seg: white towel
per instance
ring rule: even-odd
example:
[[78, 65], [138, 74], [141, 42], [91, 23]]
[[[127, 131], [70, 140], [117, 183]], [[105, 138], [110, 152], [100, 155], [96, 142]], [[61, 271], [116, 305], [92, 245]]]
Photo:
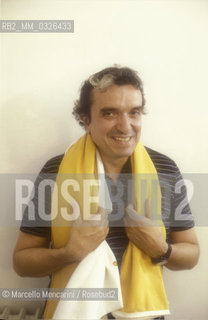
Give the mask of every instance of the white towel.
[[114, 288], [118, 289], [118, 300], [101, 300], [85, 301], [81, 300], [77, 301], [70, 301], [60, 300], [53, 317], [53, 319], [74, 319], [99, 319], [106, 314], [117, 310], [123, 307], [122, 297], [121, 293], [119, 272], [114, 254], [108, 245], [106, 241], [103, 241], [95, 250], [87, 255], [80, 263], [72, 275], [66, 287], [67, 288]]
[[[104, 288], [112, 288], [117, 290], [118, 298], [117, 300], [103, 300], [83, 301], [81, 296], [79, 301], [60, 300], [53, 317], [54, 320], [57, 319], [74, 319], [99, 319], [106, 314], [117, 310], [123, 307], [122, 297], [121, 292], [119, 272], [115, 256], [106, 241], [103, 241], [95, 250], [90, 253], [81, 261], [71, 277], [66, 287], [67, 289], [80, 288]], [[112, 209], [112, 205], [104, 176], [105, 176], [103, 164], [98, 151], [96, 153], [98, 173], [99, 173], [100, 186], [99, 191], [99, 206], [103, 207], [109, 213]], [[80, 294], [84, 291], [80, 290]]]

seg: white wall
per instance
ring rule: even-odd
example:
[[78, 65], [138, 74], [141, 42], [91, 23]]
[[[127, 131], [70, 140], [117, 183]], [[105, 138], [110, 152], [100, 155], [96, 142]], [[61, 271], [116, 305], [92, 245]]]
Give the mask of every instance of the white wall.
[[[1, 101], [1, 115], [0, 119], [1, 137], [1, 173], [22, 173], [26, 172], [37, 173], [46, 160], [52, 156], [63, 152], [69, 143], [83, 133], [71, 115], [74, 100], [78, 97], [78, 90], [82, 81], [91, 74], [115, 63], [129, 66], [139, 71], [145, 86], [148, 114], [144, 119], [142, 139], [143, 143], [174, 158], [182, 172], [208, 173], [207, 119], [208, 111], [208, 83], [207, 79], [208, 69], [208, 47], [207, 43], [208, 21], [208, 1], [133, 1], [99, 1], [29, 0], [25, 1], [1, 0], [1, 19], [75, 19], [75, 32], [66, 34], [6, 33], [1, 35]], [[207, 252], [208, 230], [207, 225], [196, 228], [201, 246], [201, 258], [197, 267], [192, 271], [176, 272], [165, 271], [165, 278], [172, 315], [167, 319], [196, 319], [205, 320], [208, 316], [208, 261]], [[1, 223], [0, 244], [0, 287], [30, 287], [45, 286], [48, 280], [36, 279], [21, 279], [12, 270], [11, 256], [18, 232], [17, 228], [5, 228]], [[14, 199], [10, 189], [5, 188], [7, 197], [2, 197], [1, 205], [3, 216], [10, 216], [14, 214]], [[203, 214], [199, 202], [195, 215]], [[0, 301], [0, 309], [6, 302]], [[8, 301], [7, 304], [16, 305]], [[32, 302], [31, 307], [36, 307]]]

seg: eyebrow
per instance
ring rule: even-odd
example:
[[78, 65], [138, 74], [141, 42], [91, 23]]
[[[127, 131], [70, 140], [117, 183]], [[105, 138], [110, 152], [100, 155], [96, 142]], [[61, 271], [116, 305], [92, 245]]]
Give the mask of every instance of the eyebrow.
[[100, 110], [100, 112], [109, 111], [113, 111], [118, 109], [114, 107], [102, 107]]
[[[119, 109], [115, 107], [112, 107], [108, 106], [110, 107], [105, 106], [107, 107], [102, 107], [100, 110], [100, 112], [113, 111], [115, 111]], [[143, 106], [134, 106], [130, 109], [132, 110], [136, 110], [134, 109], [141, 110], [143, 109]]]

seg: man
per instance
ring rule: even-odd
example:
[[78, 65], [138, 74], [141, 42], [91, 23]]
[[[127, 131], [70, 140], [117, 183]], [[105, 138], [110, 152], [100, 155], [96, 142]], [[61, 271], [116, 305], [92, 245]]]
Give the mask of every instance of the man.
[[[179, 194], [174, 192], [176, 184], [181, 180], [180, 172], [173, 161], [160, 153], [144, 147], [137, 158], [140, 162], [140, 154], [145, 157], [144, 166], [148, 163], [153, 166], [157, 173], [161, 189], [162, 211], [162, 218], [166, 228], [166, 239], [163, 233], [161, 227], [156, 225], [151, 216], [149, 199], [145, 203], [145, 217], [136, 220], [138, 209], [130, 204], [135, 203], [135, 198], [131, 202], [127, 196], [129, 185], [122, 179], [122, 175], [135, 173], [132, 158], [137, 151], [140, 140], [142, 115], [144, 111], [145, 102], [142, 82], [135, 71], [128, 68], [111, 67], [103, 70], [90, 77], [83, 85], [81, 89], [80, 98], [75, 104], [73, 113], [78, 121], [85, 129], [87, 138], [99, 153], [106, 177], [106, 181], [110, 190], [113, 185], [117, 186], [119, 181], [123, 184], [124, 191], [121, 200], [113, 201], [113, 212], [123, 211], [118, 220], [103, 225], [91, 225], [71, 227], [70, 236], [65, 242], [50, 246], [52, 228], [42, 225], [38, 227], [39, 219], [37, 191], [39, 183], [49, 174], [54, 173], [60, 172], [65, 156], [62, 155], [49, 160], [43, 168], [36, 182], [36, 190], [34, 199], [36, 216], [36, 226], [32, 225], [28, 218], [28, 208], [26, 209], [16, 247], [14, 251], [14, 269], [20, 276], [35, 277], [45, 276], [53, 274], [58, 275], [69, 266], [74, 264], [78, 265], [87, 255], [97, 248], [105, 239], [111, 248], [117, 260], [119, 268], [122, 269], [122, 258], [127, 247], [131, 243], [134, 249], [146, 258], [151, 270], [156, 270], [156, 264], [163, 264], [170, 269], [175, 270], [192, 269], [196, 264], [199, 257], [199, 247], [194, 228], [194, 224], [188, 204], [180, 211], [184, 218], [175, 222], [175, 210], [186, 197], [186, 192], [184, 186]], [[49, 194], [46, 199], [46, 211], [50, 213], [53, 200]], [[151, 314], [155, 317], [166, 313], [144, 313], [152, 319]], [[120, 202], [124, 203], [124, 208], [119, 207]], [[98, 207], [98, 213], [103, 213], [102, 209]], [[52, 314], [46, 312], [45, 318]], [[113, 199], [112, 192], [110, 192], [111, 201]], [[73, 160], [71, 155], [68, 162]], [[141, 293], [145, 288], [140, 288]], [[89, 151], [85, 157], [89, 156]], [[137, 317], [142, 318], [142, 314]], [[113, 317], [108, 314], [109, 318]]]

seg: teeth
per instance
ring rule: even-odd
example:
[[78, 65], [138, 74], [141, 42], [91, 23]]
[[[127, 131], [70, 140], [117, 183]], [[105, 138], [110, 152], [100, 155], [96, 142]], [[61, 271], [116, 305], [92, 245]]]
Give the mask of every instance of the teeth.
[[130, 140], [130, 137], [123, 138], [119, 137], [114, 137], [114, 139], [118, 141], [122, 141], [126, 142]]

